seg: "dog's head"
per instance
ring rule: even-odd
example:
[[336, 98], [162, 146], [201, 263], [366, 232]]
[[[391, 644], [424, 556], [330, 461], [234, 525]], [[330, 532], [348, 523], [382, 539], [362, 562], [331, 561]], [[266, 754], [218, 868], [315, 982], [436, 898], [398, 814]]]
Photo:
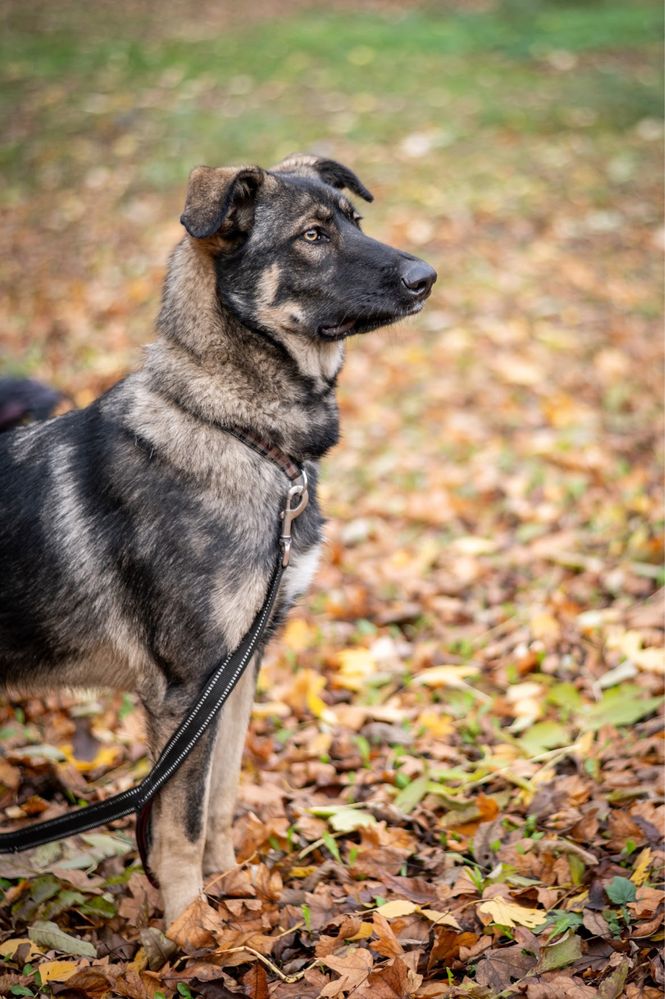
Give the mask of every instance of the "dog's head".
[[365, 332], [418, 312], [429, 295], [437, 273], [424, 261], [370, 238], [360, 230], [361, 215], [342, 192], [344, 188], [369, 202], [373, 197], [352, 171], [333, 160], [295, 154], [267, 172], [259, 167], [229, 168], [196, 167], [190, 176], [186, 202], [181, 221], [190, 236], [211, 253], [215, 262], [219, 298], [246, 326], [273, 334], [289, 332], [324, 341], [338, 340], [355, 333]]

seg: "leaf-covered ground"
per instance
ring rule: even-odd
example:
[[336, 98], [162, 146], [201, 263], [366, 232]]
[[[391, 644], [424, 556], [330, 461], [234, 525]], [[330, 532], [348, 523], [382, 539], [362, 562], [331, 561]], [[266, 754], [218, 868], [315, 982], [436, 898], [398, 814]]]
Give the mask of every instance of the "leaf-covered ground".
[[[657, 998], [663, 984], [662, 609], [661, 370], [659, 10], [651, 3], [370, 5], [352, 15], [343, 5], [269, 4], [242, 12], [233, 4], [70, 3], [5, 4], [2, 51], [3, 162], [0, 331], [4, 368], [55, 383], [83, 405], [138, 362], [155, 314], [166, 255], [181, 231], [177, 221], [186, 173], [195, 162], [274, 161], [294, 148], [317, 148], [353, 165], [377, 196], [364, 224], [371, 233], [426, 256], [441, 273], [430, 306], [416, 322], [351, 343], [341, 386], [344, 440], [326, 462], [322, 493], [330, 539], [316, 584], [266, 658], [248, 742], [235, 831], [239, 867], [211, 881], [204, 899], [164, 934], [158, 896], [141, 872], [129, 824], [1, 860], [0, 995], [86, 996], [404, 999], [408, 997]], [[132, 784], [147, 770], [140, 711], [129, 696], [52, 697], [7, 701], [0, 709], [0, 802], [6, 826], [50, 816]]]

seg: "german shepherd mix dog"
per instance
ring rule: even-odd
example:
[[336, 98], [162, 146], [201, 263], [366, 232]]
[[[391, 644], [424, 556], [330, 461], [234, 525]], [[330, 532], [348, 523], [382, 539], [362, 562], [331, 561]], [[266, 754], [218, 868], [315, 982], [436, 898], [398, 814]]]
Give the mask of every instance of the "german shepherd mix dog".
[[[19, 692], [64, 687], [108, 687], [137, 691], [146, 711], [151, 752], [156, 756], [183, 717], [213, 666], [239, 643], [263, 602], [274, 564], [286, 480], [282, 471], [228, 431], [254, 432], [303, 465], [311, 483], [311, 504], [294, 525], [292, 557], [281, 586], [272, 632], [311, 581], [320, 551], [322, 520], [315, 495], [318, 460], [339, 440], [335, 384], [344, 358], [344, 340], [419, 312], [437, 276], [425, 262], [362, 234], [359, 213], [341, 192], [345, 188], [370, 202], [372, 196], [351, 170], [331, 160], [297, 154], [272, 169], [198, 167], [191, 173], [182, 221], [187, 233], [171, 255], [158, 322], [158, 340], [148, 348], [144, 365], [87, 408], [0, 436], [0, 675], [5, 686]], [[231, 830], [238, 777], [260, 655], [256, 655], [221, 715], [154, 802], [150, 863], [161, 883], [167, 925], [198, 895], [205, 875], [234, 865]]]

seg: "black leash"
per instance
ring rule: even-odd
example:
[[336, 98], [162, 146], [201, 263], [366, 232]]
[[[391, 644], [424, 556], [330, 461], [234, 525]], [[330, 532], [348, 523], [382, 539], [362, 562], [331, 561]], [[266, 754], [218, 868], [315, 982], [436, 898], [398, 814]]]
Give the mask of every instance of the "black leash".
[[250, 628], [234, 651], [217, 664], [185, 718], [168, 741], [151, 771], [138, 785], [106, 799], [57, 817], [10, 832], [0, 833], [0, 853], [19, 852], [76, 834], [82, 833], [137, 812], [137, 842], [146, 874], [156, 885], [156, 880], [149, 867], [148, 856], [150, 841], [150, 810], [154, 797], [181, 765], [213, 720], [235, 687], [256, 650], [269, 623], [283, 574], [289, 562], [292, 523], [306, 507], [309, 499], [306, 473], [281, 451], [251, 432], [228, 431], [276, 464], [291, 481], [283, 512], [279, 549], [264, 602]]

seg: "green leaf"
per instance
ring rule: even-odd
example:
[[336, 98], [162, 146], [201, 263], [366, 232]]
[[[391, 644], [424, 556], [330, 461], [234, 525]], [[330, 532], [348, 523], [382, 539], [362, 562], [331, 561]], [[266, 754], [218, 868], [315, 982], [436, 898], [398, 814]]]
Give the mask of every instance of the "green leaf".
[[605, 886], [605, 890], [610, 901], [617, 905], [623, 905], [635, 901], [636, 897], [636, 885], [626, 877], [616, 876]]
[[621, 964], [601, 983], [598, 989], [598, 999], [616, 999], [625, 993], [623, 991], [630, 965], [628, 960], [624, 957]]
[[327, 818], [332, 829], [337, 832], [351, 832], [363, 827], [375, 824], [376, 820], [372, 814], [350, 805], [343, 805], [339, 806], [318, 806], [308, 809], [309, 812], [319, 817]]
[[577, 710], [583, 705], [583, 700], [579, 692], [573, 683], [567, 682], [563, 682], [553, 685], [550, 689], [547, 696], [548, 701], [559, 707], [566, 708], [572, 710]]
[[311, 933], [312, 925], [311, 914], [311, 910], [310, 906], [305, 903], [301, 904], [301, 910], [306, 930]]
[[523, 733], [519, 741], [529, 755], [534, 756], [550, 749], [567, 745], [571, 741], [568, 729], [557, 721], [542, 721], [533, 725]]
[[551, 927], [551, 938], [559, 936], [569, 930], [575, 930], [582, 925], [583, 919], [581, 915], [575, 912], [570, 912], [563, 910], [553, 909], [548, 912], [546, 921], [542, 927], [536, 929], [534, 932], [539, 933]]
[[424, 776], [412, 781], [403, 788], [396, 797], [394, 801], [395, 807], [403, 813], [409, 813], [423, 798], [428, 792], [429, 777]]
[[632, 684], [625, 684], [605, 691], [600, 701], [585, 710], [581, 715], [581, 720], [584, 728], [595, 731], [605, 725], [619, 726], [632, 724], [651, 713], [663, 703], [663, 697], [644, 697], [640, 688]]
[[97, 954], [96, 949], [91, 942], [81, 940], [62, 931], [54, 922], [44, 921], [35, 921], [28, 931], [28, 936], [34, 943], [46, 949], [52, 949], [60, 952], [78, 956], [95, 958]]
[[341, 858], [338, 846], [335, 840], [331, 834], [326, 831], [321, 837], [327, 849], [338, 863], [341, 863]]
[[584, 879], [584, 875], [586, 868], [584, 862], [577, 856], [571, 853], [568, 857], [568, 862], [571, 875], [571, 880], [574, 885], [581, 885]]
[[49, 899], [58, 894], [60, 890], [61, 886], [60, 882], [51, 875], [46, 874], [33, 879], [31, 884], [30, 895], [35, 902], [40, 903]]
[[113, 918], [117, 913], [117, 907], [109, 897], [103, 895], [93, 897], [85, 901], [80, 910], [83, 914], [101, 916], [105, 918]]
[[132, 849], [131, 843], [118, 837], [106, 834], [94, 833], [82, 834], [82, 839], [93, 848], [96, 858], [105, 859], [114, 856], [122, 856]]
[[563, 937], [555, 943], [547, 946], [542, 949], [540, 958], [535, 969], [539, 973], [549, 971], [567, 966], [580, 958], [582, 954], [581, 941], [577, 935], [572, 934]]
[[376, 824], [376, 818], [370, 813], [356, 809], [346, 808], [348, 809], [341, 809], [330, 817], [330, 825], [334, 831], [343, 833], [355, 831], [360, 828]]

